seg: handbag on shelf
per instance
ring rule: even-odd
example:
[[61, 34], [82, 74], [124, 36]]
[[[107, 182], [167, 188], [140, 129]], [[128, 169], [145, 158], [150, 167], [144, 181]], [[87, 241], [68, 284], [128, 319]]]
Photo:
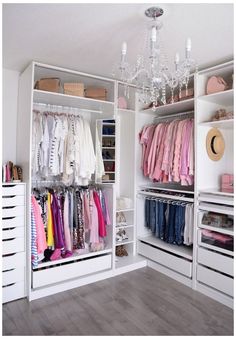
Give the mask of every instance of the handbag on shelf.
[[209, 78], [207, 82], [206, 92], [207, 94], [211, 94], [223, 91], [229, 88], [227, 84], [223, 78], [219, 76], [213, 76]]

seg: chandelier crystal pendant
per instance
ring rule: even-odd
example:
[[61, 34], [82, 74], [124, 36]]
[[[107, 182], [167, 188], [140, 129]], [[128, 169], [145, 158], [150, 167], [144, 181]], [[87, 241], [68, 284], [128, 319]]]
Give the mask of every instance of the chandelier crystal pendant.
[[[191, 41], [189, 37], [186, 42], [185, 61], [180, 61], [179, 53], [176, 53], [173, 72], [170, 71], [167, 64], [167, 59], [165, 55], [162, 51], [162, 45], [160, 37], [160, 30], [163, 24], [158, 19], [163, 13], [163, 9], [156, 7], [151, 7], [144, 12], [147, 17], [152, 19], [149, 25], [144, 50], [143, 55], [138, 55], [135, 67], [131, 65], [126, 61], [127, 51], [127, 43], [123, 41], [121, 52], [121, 61], [116, 67], [120, 80], [127, 83], [125, 93], [128, 97], [129, 93], [129, 84], [135, 84], [139, 93], [139, 100], [146, 104], [151, 103], [154, 110], [158, 106], [167, 104], [167, 95], [170, 95], [170, 102], [174, 103], [174, 90], [178, 91], [179, 98], [181, 98], [181, 90], [186, 89], [186, 96], [188, 96], [188, 88], [190, 75], [193, 68], [197, 69], [195, 61], [190, 57], [191, 47]], [[116, 70], [112, 75], [116, 75]]]

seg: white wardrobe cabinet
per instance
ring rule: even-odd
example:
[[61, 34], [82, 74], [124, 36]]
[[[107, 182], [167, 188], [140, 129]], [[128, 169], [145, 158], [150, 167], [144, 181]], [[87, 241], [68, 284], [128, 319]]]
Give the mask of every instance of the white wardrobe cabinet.
[[[208, 211], [232, 215], [233, 204], [232, 200], [233, 194], [223, 194], [220, 190], [220, 176], [224, 173], [233, 173], [233, 119], [225, 121], [210, 121], [216, 110], [223, 108], [230, 110], [233, 106], [233, 90], [229, 89], [223, 92], [207, 95], [205, 94], [207, 78], [212, 75], [219, 75], [229, 82], [233, 71], [233, 63], [229, 62], [200, 72], [191, 76], [189, 87], [194, 87], [194, 97], [153, 109], [145, 107], [134, 86], [128, 86], [122, 82], [49, 65], [34, 62], [23, 72], [20, 78], [17, 153], [17, 162], [22, 165], [27, 184], [27, 206], [30, 206], [31, 189], [33, 185], [31, 171], [32, 109], [36, 103], [51, 107], [67, 107], [74, 108], [89, 122], [95, 148], [98, 140], [103, 152], [103, 161], [105, 165], [109, 164], [104, 173], [108, 175], [102, 179], [96, 171], [92, 182], [103, 188], [108, 196], [108, 202], [112, 225], [108, 229], [107, 247], [102, 252], [88, 253], [71, 258], [61, 259], [54, 263], [40, 263], [38, 270], [31, 270], [30, 245], [30, 210], [27, 211], [27, 295], [30, 300], [130, 271], [147, 265], [231, 307], [233, 306], [232, 289], [233, 273], [232, 269], [233, 252], [204, 242], [202, 235], [204, 230], [213, 231], [233, 237], [233, 229], [210, 229], [201, 222], [203, 214]], [[141, 168], [142, 149], [139, 143], [139, 134], [144, 125], [187, 118], [194, 119], [195, 172], [193, 186], [184, 186], [174, 183], [164, 183], [153, 182], [143, 175]], [[193, 209], [193, 246], [170, 244], [153, 236], [145, 226], [145, 198], [156, 199], [171, 199], [184, 204], [190, 204]], [[34, 89], [35, 81], [46, 77], [59, 77], [62, 83], [69, 82], [84, 83], [85, 87], [94, 86], [105, 88], [107, 93], [106, 101], [68, 95], [62, 93], [51, 93]], [[207, 132], [213, 127], [219, 128], [223, 135], [226, 144], [224, 155], [220, 161], [214, 162], [208, 158], [205, 145]], [[116, 248], [121, 245], [125, 247], [128, 256], [116, 257]], [[125, 230], [126, 236], [122, 241], [117, 240], [116, 235], [121, 228]], [[126, 199], [130, 202], [129, 206], [119, 206], [119, 200]], [[119, 222], [120, 213], [125, 220], [123, 226]], [[18, 200], [14, 200], [18, 211]]]
[[[195, 109], [197, 112], [196, 119], [197, 148], [196, 146], [196, 165], [197, 181], [196, 190], [197, 194], [196, 198], [197, 210], [196, 244], [195, 248], [196, 262], [196, 288], [201, 292], [206, 294], [233, 308], [233, 285], [234, 273], [233, 269], [234, 255], [233, 243], [234, 239], [234, 193], [221, 192], [221, 176], [224, 174], [234, 174], [234, 168], [233, 163], [234, 145], [233, 141], [234, 135], [234, 119], [212, 121], [215, 114], [219, 109], [223, 109], [227, 112], [233, 112], [234, 94], [232, 87], [233, 62], [229, 62], [199, 72], [197, 76], [197, 96], [195, 104]], [[206, 142], [207, 133], [213, 128], [218, 129], [223, 136], [225, 147], [222, 157], [218, 161], [214, 161], [207, 155]], [[229, 86], [225, 91], [206, 95], [207, 80], [212, 76], [222, 76]], [[229, 226], [220, 223], [216, 220], [208, 223], [203, 222], [203, 217], [214, 215], [214, 213], [219, 216], [223, 216], [224, 220], [229, 220]]]
[[16, 299], [22, 298], [26, 296], [26, 249], [25, 251], [26, 243], [25, 210], [25, 184], [21, 183], [4, 183], [2, 186], [2, 288], [2, 299], [3, 303], [9, 302]]
[[[117, 274], [147, 265], [145, 258], [136, 257], [135, 246], [135, 230], [134, 209], [130, 218], [127, 232], [131, 241], [124, 243], [128, 250], [129, 256], [120, 262], [118, 268], [115, 255], [116, 245], [116, 197], [123, 196], [129, 197], [135, 205], [134, 170], [134, 131], [127, 133], [125, 143], [123, 143], [122, 127], [126, 124], [127, 128], [134, 125], [134, 110], [131, 114], [125, 110], [118, 111], [118, 86], [121, 90], [124, 85], [113, 80], [58, 67], [32, 62], [20, 76], [17, 153], [17, 162], [22, 164], [24, 175], [27, 185], [27, 295], [30, 300], [110, 277]], [[105, 177], [101, 177], [97, 170], [91, 180], [91, 184], [98, 186], [106, 193], [111, 225], [107, 225], [107, 235], [104, 249], [92, 253], [89, 248], [82, 254], [74, 254], [70, 257], [47, 262], [40, 262], [36, 268], [32, 269], [31, 264], [31, 227], [30, 200], [32, 188], [39, 186], [46, 186], [51, 178], [34, 178], [32, 174], [32, 159], [31, 148], [33, 128], [32, 110], [37, 107], [47, 110], [68, 112], [81, 116], [85, 120], [89, 122], [95, 153], [97, 147], [101, 147], [102, 153], [102, 160], [105, 167]], [[83, 83], [85, 88], [92, 87], [105, 88], [107, 97], [101, 100], [92, 98], [68, 95], [63, 93], [63, 83]], [[37, 80], [49, 77], [60, 78], [62, 86], [59, 93], [43, 91], [33, 88]], [[128, 160], [125, 171], [132, 162], [132, 172], [123, 174], [122, 160]], [[130, 151], [127, 155], [123, 156], [124, 148]]]

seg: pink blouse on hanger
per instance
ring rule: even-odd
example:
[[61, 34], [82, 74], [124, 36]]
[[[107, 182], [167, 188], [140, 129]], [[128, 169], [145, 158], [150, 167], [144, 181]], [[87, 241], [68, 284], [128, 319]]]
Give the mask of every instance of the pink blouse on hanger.
[[47, 249], [46, 235], [45, 234], [43, 221], [42, 220], [40, 207], [38, 203], [37, 202], [36, 198], [32, 195], [31, 197], [31, 201], [33, 209], [35, 220], [37, 236], [37, 241], [36, 239], [37, 245], [37, 250], [38, 254], [40, 254], [44, 253], [45, 249]]

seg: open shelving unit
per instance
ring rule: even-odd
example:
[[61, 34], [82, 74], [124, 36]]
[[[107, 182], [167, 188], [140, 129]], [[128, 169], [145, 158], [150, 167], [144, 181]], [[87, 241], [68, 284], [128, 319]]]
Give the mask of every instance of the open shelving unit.
[[[233, 290], [232, 283], [234, 274], [233, 269], [233, 263], [234, 251], [225, 248], [228, 240], [230, 248], [234, 235], [234, 227], [221, 227], [214, 223], [221, 218], [225, 220], [230, 219], [229, 225], [233, 224], [234, 212], [234, 194], [221, 191], [221, 175], [226, 174], [232, 174], [234, 170], [233, 161], [233, 156], [234, 152], [233, 147], [234, 119], [211, 121], [215, 114], [220, 109], [225, 109], [226, 112], [232, 112], [234, 101], [234, 89], [230, 88], [226, 90], [211, 94], [205, 94], [206, 86], [208, 79], [212, 76], [220, 76], [232, 87], [233, 62], [227, 62], [227, 63], [206, 69], [199, 72], [197, 78], [198, 83], [196, 103], [197, 117], [196, 125], [197, 143], [196, 153], [197, 163], [196, 167], [198, 184], [196, 192], [197, 204], [197, 226], [195, 232], [195, 239], [197, 239], [197, 245], [195, 246], [196, 268], [196, 288], [201, 292], [211, 296], [230, 307], [233, 305]], [[207, 153], [206, 146], [206, 138], [208, 131], [212, 128], [219, 129], [224, 139], [225, 145], [224, 153], [220, 160], [216, 161], [211, 160]], [[203, 215], [210, 217], [207, 225], [202, 222]], [[204, 238], [204, 230], [206, 230], [206, 238]]]

